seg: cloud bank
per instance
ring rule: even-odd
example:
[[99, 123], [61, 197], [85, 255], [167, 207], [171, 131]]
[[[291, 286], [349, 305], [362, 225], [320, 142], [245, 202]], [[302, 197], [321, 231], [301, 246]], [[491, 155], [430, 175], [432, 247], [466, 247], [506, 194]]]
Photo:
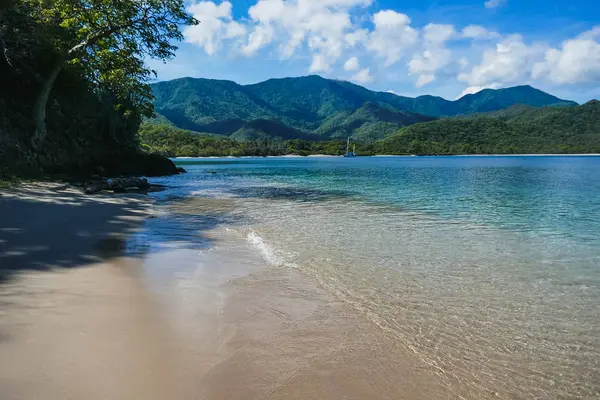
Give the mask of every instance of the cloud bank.
[[[392, 9], [377, 10], [372, 0], [258, 0], [246, 10], [235, 10], [239, 18], [234, 18], [232, 2], [188, 1], [187, 11], [203, 22], [199, 25], [185, 28], [184, 40], [210, 56], [219, 54], [231, 57], [257, 58], [273, 60], [297, 60], [306, 64], [306, 72], [322, 74], [363, 84], [400, 77], [418, 89], [436, 82], [452, 82], [462, 88], [462, 94], [473, 93], [484, 88], [496, 88], [519, 84], [542, 82], [549, 85], [600, 85], [600, 26], [563, 41], [557, 45], [529, 41], [523, 35], [516, 33], [500, 33], [477, 24], [462, 26], [430, 22], [423, 26], [416, 26], [409, 15]], [[505, 5], [505, 0], [488, 0], [484, 7], [491, 9]]]

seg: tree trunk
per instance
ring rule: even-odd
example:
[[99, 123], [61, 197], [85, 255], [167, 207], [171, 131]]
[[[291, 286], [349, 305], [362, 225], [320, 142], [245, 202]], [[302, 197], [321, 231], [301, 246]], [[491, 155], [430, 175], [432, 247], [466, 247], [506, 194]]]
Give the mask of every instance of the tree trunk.
[[55, 64], [50, 73], [44, 81], [35, 102], [33, 112], [33, 117], [35, 125], [35, 130], [32, 139], [32, 145], [35, 150], [44, 140], [47, 134], [46, 125], [46, 111], [47, 103], [56, 80], [64, 66], [64, 61], [60, 58]]

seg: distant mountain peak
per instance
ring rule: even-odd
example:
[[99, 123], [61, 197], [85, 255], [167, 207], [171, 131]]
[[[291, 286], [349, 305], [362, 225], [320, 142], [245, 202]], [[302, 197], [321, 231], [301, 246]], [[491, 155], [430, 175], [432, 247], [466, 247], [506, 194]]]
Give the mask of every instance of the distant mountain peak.
[[[515, 85], [517, 86], [502, 88], [505, 89], [523, 88], [527, 89], [540, 90], [528, 84], [523, 84], [525, 85]], [[503, 89], [499, 89], [497, 90], [501, 90]]]

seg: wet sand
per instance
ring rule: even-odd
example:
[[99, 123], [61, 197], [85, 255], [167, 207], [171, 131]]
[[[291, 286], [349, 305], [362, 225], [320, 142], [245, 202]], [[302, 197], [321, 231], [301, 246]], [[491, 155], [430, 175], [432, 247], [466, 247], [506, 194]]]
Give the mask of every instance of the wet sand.
[[[3, 193], [0, 199], [0, 263], [3, 279], [0, 292], [0, 398], [7, 399], [332, 399], [432, 399], [459, 398], [456, 393], [447, 393], [443, 378], [371, 322], [295, 269], [271, 267], [240, 243], [217, 241], [218, 252], [205, 259], [204, 267], [197, 267], [199, 251], [189, 249], [163, 253], [145, 260], [121, 257], [123, 239], [140, 227], [139, 223], [148, 213], [149, 199], [132, 195], [88, 197], [55, 185], [41, 185]], [[154, 262], [158, 268], [190, 264], [194, 280], [178, 281], [173, 292], [165, 282], [154, 282], [144, 273]], [[181, 298], [182, 282], [187, 285]], [[489, 393], [477, 398], [494, 397]]]
[[202, 376], [201, 387], [204, 398], [215, 399], [219, 398], [236, 399], [258, 398], [263, 399], [444, 399], [452, 397], [432, 370], [423, 365], [408, 351], [377, 327], [296, 270], [270, 268], [231, 282], [232, 293], [224, 304], [222, 331], [229, 334], [222, 335], [219, 347], [220, 359]]
[[[179, 345], [177, 352], [186, 356], [178, 359], [180, 398], [229, 399], [434, 399], [460, 398], [448, 392], [447, 385], [434, 368], [423, 363], [394, 337], [375, 325], [363, 314], [321, 287], [314, 279], [293, 268], [269, 265], [261, 253], [240, 231], [219, 227], [202, 233], [204, 239], [210, 239], [212, 246], [194, 250], [183, 244], [148, 254], [145, 260], [145, 269], [150, 285]], [[193, 208], [209, 210], [215, 204], [197, 199], [193, 203]], [[192, 202], [183, 202], [175, 208], [188, 212]]]

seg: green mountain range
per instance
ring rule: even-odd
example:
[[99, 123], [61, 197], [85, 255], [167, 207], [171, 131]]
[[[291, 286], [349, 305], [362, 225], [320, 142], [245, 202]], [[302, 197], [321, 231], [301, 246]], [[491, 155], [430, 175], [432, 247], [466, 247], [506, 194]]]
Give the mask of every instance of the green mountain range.
[[427, 122], [437, 118], [498, 111], [517, 104], [522, 104], [535, 107], [568, 107], [577, 106], [575, 102], [563, 100], [529, 86], [522, 86], [497, 90], [486, 90], [451, 101], [432, 96], [422, 96], [415, 98], [403, 97], [390, 93], [376, 92], [348, 82], [327, 79], [317, 76], [275, 79], [251, 85], [241, 85], [230, 81], [186, 78], [152, 84], [157, 116], [151, 123], [167, 124], [186, 130], [223, 135], [242, 141], [270, 138], [316, 140], [328, 140], [349, 137], [364, 142], [373, 142], [396, 133], [399, 129], [416, 123]]
[[445, 118], [426, 123], [416, 124], [403, 128], [376, 144], [376, 152], [390, 154], [486, 154], [561, 153], [600, 153], [600, 101], [594, 100], [580, 106], [570, 107], [546, 107], [540, 108], [522, 105], [516, 105], [503, 110], [466, 117]]

